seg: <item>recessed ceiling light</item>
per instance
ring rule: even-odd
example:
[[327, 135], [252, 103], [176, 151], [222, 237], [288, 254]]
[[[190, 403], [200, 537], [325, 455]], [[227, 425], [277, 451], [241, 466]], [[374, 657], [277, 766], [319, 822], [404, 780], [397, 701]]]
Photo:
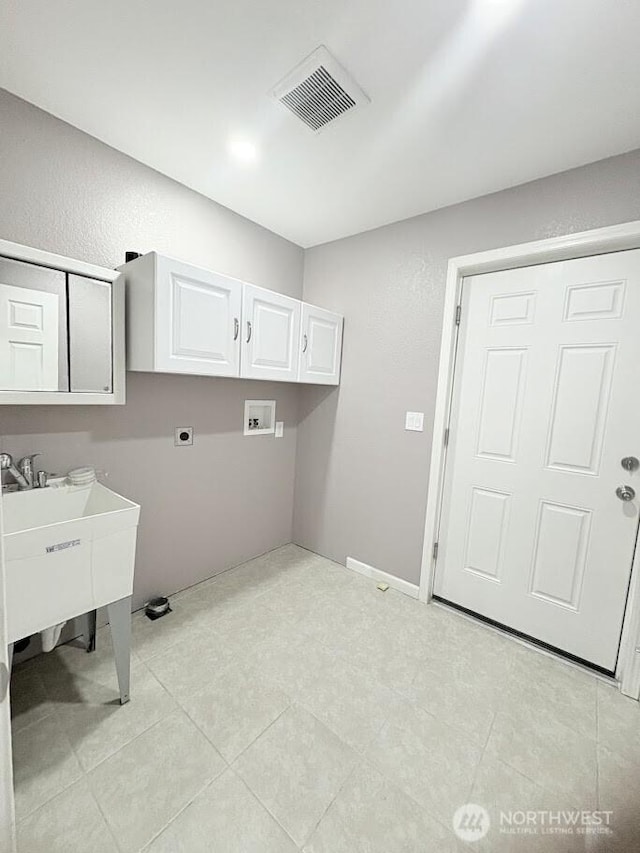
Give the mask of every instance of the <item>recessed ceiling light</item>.
[[522, 4], [523, 0], [478, 0], [477, 5], [481, 10], [490, 11], [496, 15], [507, 16], [515, 13]]
[[228, 143], [228, 150], [233, 159], [243, 165], [253, 165], [259, 160], [259, 153], [257, 147], [249, 140], [243, 137], [238, 136], [230, 139]]

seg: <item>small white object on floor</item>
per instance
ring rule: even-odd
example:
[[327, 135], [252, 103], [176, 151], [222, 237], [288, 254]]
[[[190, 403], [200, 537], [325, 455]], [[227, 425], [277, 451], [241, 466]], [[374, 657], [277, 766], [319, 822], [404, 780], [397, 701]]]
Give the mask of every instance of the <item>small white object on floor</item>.
[[389, 588], [389, 584], [382, 582], [377, 584], [377, 589], [383, 592], [386, 592]]

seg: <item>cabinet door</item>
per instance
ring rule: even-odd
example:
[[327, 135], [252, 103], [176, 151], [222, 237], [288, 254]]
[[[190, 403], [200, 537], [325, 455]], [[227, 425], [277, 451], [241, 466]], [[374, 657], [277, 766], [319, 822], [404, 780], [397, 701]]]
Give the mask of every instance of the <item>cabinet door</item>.
[[262, 288], [244, 284], [242, 355], [242, 366], [241, 375], [246, 378], [288, 381], [297, 381], [299, 358], [298, 341], [299, 343], [301, 303], [297, 300]]
[[78, 392], [111, 393], [113, 388], [112, 284], [76, 275], [68, 275], [69, 350], [70, 391]]
[[168, 372], [224, 376], [237, 376], [239, 372], [239, 342], [242, 283], [216, 273], [158, 256], [156, 262], [156, 301], [155, 370]]
[[339, 385], [341, 358], [343, 320], [341, 316], [303, 302], [302, 311], [299, 382], [333, 385]]

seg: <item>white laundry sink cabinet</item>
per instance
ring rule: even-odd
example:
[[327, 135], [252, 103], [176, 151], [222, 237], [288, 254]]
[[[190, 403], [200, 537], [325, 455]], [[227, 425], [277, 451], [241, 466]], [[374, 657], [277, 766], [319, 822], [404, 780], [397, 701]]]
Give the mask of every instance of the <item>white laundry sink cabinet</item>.
[[[97, 482], [84, 486], [74, 486], [61, 479], [46, 488], [6, 493], [4, 497], [4, 536], [8, 638], [11, 643], [62, 622], [106, 606], [112, 629], [118, 674], [125, 668], [128, 682], [130, 631], [130, 607], [133, 585], [136, 539], [140, 507]], [[123, 701], [128, 700], [128, 683], [124, 692]]]

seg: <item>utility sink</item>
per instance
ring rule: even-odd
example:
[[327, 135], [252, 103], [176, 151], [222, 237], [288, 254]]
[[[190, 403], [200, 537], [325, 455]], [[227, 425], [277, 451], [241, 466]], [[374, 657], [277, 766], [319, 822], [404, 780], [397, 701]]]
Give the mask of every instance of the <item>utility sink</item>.
[[6, 493], [4, 497], [4, 541], [6, 568], [6, 603], [9, 641], [14, 642], [51, 626], [130, 597], [132, 593], [136, 539], [140, 507], [97, 482], [84, 486], [73, 486], [61, 478], [45, 488]]

